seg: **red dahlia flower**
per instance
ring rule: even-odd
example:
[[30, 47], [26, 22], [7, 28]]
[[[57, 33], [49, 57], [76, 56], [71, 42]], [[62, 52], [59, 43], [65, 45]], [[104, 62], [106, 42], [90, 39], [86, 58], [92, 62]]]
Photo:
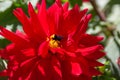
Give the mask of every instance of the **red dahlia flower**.
[[38, 3], [38, 12], [35, 12], [30, 2], [28, 8], [29, 17], [26, 16], [21, 8], [19, 8], [15, 9], [13, 13], [18, 19], [21, 23], [23, 27], [24, 33], [20, 32], [21, 31], [16, 31], [16, 33], [11, 32], [2, 27], [0, 27], [0, 34], [12, 42], [12, 43], [5, 48], [5, 49], [1, 50], [1, 57], [9, 61], [6, 70], [0, 73], [0, 75], [4, 76], [8, 76], [9, 80], [91, 80], [93, 75], [94, 76], [100, 75], [100, 72], [95, 68], [98, 66], [103, 66], [103, 64], [99, 63], [97, 60], [105, 55], [105, 53], [101, 51], [104, 48], [99, 44], [98, 43], [103, 39], [100, 37], [96, 37], [85, 33], [87, 28], [88, 23], [91, 17], [91, 14], [86, 15], [87, 9], [80, 11], [79, 12], [79, 7], [76, 5], [73, 9], [69, 10], [68, 9], [69, 5], [70, 4], [66, 3], [62, 6], [60, 2], [61, 1], [56, 1], [52, 6], [47, 9], [46, 10], [46, 5], [45, 0], [42, 0], [42, 2], [40, 6]]

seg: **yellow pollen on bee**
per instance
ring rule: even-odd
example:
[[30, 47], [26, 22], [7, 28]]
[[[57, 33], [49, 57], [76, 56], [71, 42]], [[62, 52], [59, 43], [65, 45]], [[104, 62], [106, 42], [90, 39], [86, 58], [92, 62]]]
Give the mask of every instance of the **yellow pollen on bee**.
[[54, 33], [52, 36], [51, 34], [49, 41], [49, 45], [51, 48], [55, 48], [60, 47], [60, 41], [58, 40], [53, 39], [55, 38], [55, 37]]
[[50, 40], [49, 45], [51, 48], [55, 48], [59, 47], [59, 43], [61, 42], [54, 40]]
[[38, 9], [35, 9], [35, 13], [38, 13]]

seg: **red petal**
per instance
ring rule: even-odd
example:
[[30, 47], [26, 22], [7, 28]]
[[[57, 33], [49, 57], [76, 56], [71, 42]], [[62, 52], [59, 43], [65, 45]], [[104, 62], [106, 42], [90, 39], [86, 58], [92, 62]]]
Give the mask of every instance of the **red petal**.
[[97, 70], [93, 68], [90, 68], [89, 70], [89, 74], [92, 76], [96, 76], [101, 75], [101, 74], [102, 73]]
[[[63, 14], [61, 9], [61, 12], [59, 12], [59, 17], [58, 21], [59, 19], [58, 25], [58, 29], [57, 33], [62, 35], [65, 36], [69, 34], [69, 33], [75, 29], [78, 24], [80, 20], [79, 16], [80, 18], [79, 12], [80, 11], [76, 9], [76, 8], [75, 6], [72, 10], [68, 11]], [[61, 13], [61, 14], [60, 15], [60, 13]]]
[[104, 48], [100, 45], [96, 45], [96, 46], [86, 48], [78, 49], [77, 52], [79, 52], [85, 57], [89, 59], [91, 59], [95, 60], [100, 58], [104, 56], [105, 54], [106, 53], [99, 51], [103, 49]]
[[46, 4], [45, 0], [42, 0], [41, 6], [38, 7], [38, 17], [40, 21], [41, 25], [43, 29], [47, 35], [48, 37], [49, 35], [49, 28], [47, 18], [48, 17], [47, 14], [46, 8]]
[[26, 16], [21, 8], [18, 8], [13, 11], [14, 14], [21, 23], [23, 25], [23, 29], [26, 34], [30, 37], [31, 37], [35, 36], [32, 34], [34, 34], [33, 29], [27, 16]]
[[60, 68], [56, 67], [58, 66], [53, 66], [54, 69], [57, 75], [58, 74], [61, 78], [62, 76]]
[[81, 10], [79, 14], [80, 16], [79, 15], [80, 21], [76, 28], [76, 29], [72, 35], [74, 35], [72, 36], [76, 38], [74, 38], [75, 40], [82, 34], [81, 29], [82, 27], [83, 29], [85, 25], [88, 25], [84, 23], [87, 21], [85, 15], [88, 10], [89, 9], [84, 9], [82, 12]]
[[63, 6], [63, 8], [64, 12], [68, 11], [69, 3], [67, 1]]
[[53, 33], [54, 35], [57, 27], [56, 26], [55, 20], [55, 16], [57, 13], [56, 12], [59, 8], [57, 4], [55, 3], [50, 7], [48, 8], [47, 13], [48, 13], [47, 16], [48, 14], [47, 20], [48, 18], [49, 29], [51, 36]]
[[[36, 68], [37, 63], [38, 59], [34, 57], [32, 58], [27, 60], [23, 62], [20, 66], [20, 69], [19, 67], [16, 73], [18, 72], [18, 74], [21, 73], [18, 77], [21, 75], [23, 79], [27, 78], [31, 73], [34, 69], [35, 68]], [[33, 65], [33, 63], [34, 63], [34, 64]], [[20, 71], [20, 72], [19, 73], [19, 71]], [[22, 74], [23, 73], [25, 74]], [[15, 75], [14, 74], [14, 76], [15, 76]]]
[[97, 61], [93, 60], [87, 59], [88, 63], [89, 66], [94, 67], [101, 66], [105, 66], [103, 64]]
[[86, 57], [89, 59], [97, 60], [98, 59], [105, 56], [106, 55], [105, 52], [97, 51], [97, 52], [87, 55]]
[[71, 62], [72, 68], [72, 74], [75, 75], [79, 76], [79, 75], [83, 73], [81, 68], [79, 64], [80, 63], [75, 63]]
[[48, 56], [46, 55], [50, 55], [48, 53], [49, 48], [48, 50], [49, 46], [47, 41], [44, 42], [39, 46], [38, 55], [42, 56], [43, 58]]
[[43, 76], [47, 75], [46, 74], [43, 67], [40, 65], [38, 65], [38, 69]]
[[26, 57], [34, 57], [35, 55], [35, 50], [31, 48], [27, 49], [21, 50], [22, 54]]
[[97, 45], [95, 46], [89, 47], [76, 50], [78, 51], [76, 52], [81, 52], [83, 56], [88, 56], [86, 55], [91, 54], [95, 52], [103, 49], [103, 46], [101, 45]]
[[1, 33], [0, 31], [1, 35], [2, 35], [6, 38], [13, 42], [14, 43], [16, 43], [18, 45], [24, 46], [22, 45], [26, 46], [23, 44], [27, 44], [28, 46], [29, 41], [28, 40], [23, 38], [19, 36], [14, 33], [7, 30], [2, 27], [0, 27], [0, 29]]
[[[81, 42], [79, 43], [79, 46], [81, 46], [81, 47], [83, 46], [83, 47], [90, 47], [90, 46], [93, 46], [99, 43], [101, 40], [103, 40], [103, 37], [99, 37], [99, 36], [93, 36], [88, 34], [85, 34], [83, 35], [79, 38], [79, 42]], [[82, 46], [81, 45], [82, 45]]]
[[8, 76], [8, 74], [7, 70], [3, 70], [5, 71], [0, 72], [0, 76]]
[[30, 17], [31, 25], [32, 25], [34, 29], [34, 33], [36, 33], [36, 34], [40, 39], [40, 41], [45, 40], [46, 40], [47, 36], [47, 35], [44, 30], [42, 26], [41, 25], [40, 20], [39, 20], [37, 15], [34, 10], [31, 4], [32, 3], [29, 3], [28, 8], [29, 13]]
[[61, 4], [60, 1], [56, 1], [56, 3], [55, 3], [50, 7], [48, 9], [48, 18], [47, 16], [48, 19], [49, 29], [51, 36], [53, 34], [57, 34], [57, 30], [59, 23], [61, 20], [60, 21], [61, 17], [61, 16], [63, 9]]
[[93, 15], [89, 14], [85, 16], [87, 17], [83, 18], [85, 19], [84, 25], [85, 26], [81, 27], [80, 31], [81, 33], [85, 33], [87, 29], [88, 23], [92, 16]]

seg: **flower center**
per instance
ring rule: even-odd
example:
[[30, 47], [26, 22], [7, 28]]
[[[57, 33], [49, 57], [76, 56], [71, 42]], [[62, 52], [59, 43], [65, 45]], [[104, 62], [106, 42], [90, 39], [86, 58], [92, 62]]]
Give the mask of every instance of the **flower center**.
[[60, 42], [62, 38], [62, 37], [55, 34], [54, 34], [50, 36], [49, 45], [51, 48], [55, 48], [60, 47]]

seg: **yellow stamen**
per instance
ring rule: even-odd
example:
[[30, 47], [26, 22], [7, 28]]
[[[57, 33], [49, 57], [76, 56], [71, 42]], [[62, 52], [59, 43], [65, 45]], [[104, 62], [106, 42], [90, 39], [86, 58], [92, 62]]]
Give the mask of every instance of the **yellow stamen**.
[[54, 34], [50, 36], [49, 45], [51, 48], [55, 48], [60, 47], [60, 41], [58, 40], [54, 40], [55, 36]]
[[35, 9], [35, 13], [38, 13], [38, 9]]

